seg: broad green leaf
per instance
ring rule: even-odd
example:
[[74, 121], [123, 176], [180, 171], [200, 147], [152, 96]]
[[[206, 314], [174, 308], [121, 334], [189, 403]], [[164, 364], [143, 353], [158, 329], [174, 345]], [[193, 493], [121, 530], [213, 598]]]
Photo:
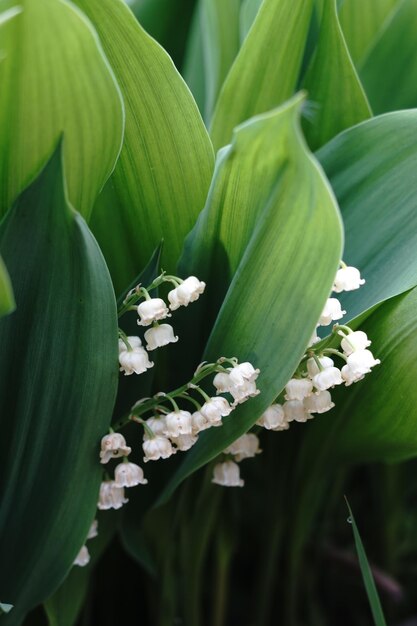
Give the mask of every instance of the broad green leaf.
[[0, 586], [4, 599], [16, 605], [9, 616], [0, 618], [1, 626], [18, 626], [26, 611], [49, 596], [64, 578], [85, 539], [95, 511], [102, 472], [98, 459], [98, 444], [110, 421], [117, 384], [117, 324], [115, 299], [109, 275], [100, 250], [82, 218], [70, 208], [65, 197], [60, 151], [57, 151], [39, 177], [19, 198], [0, 227], [0, 251], [4, 258], [14, 285], [17, 308], [14, 314], [0, 321], [0, 427], [5, 444], [0, 463], [0, 551], [1, 555]]
[[209, 121], [211, 117], [219, 92], [231, 66], [239, 50], [240, 41], [239, 34], [239, 24], [240, 0], [201, 0], [200, 25], [202, 36], [206, 85], [205, 119]]
[[4, 316], [14, 310], [15, 306], [13, 292], [8, 273], [3, 261], [0, 256], [0, 317]]
[[398, 4], [397, 9], [362, 63], [360, 70], [360, 76], [372, 107], [376, 114], [399, 109], [410, 108], [417, 106], [417, 56], [415, 52], [415, 43], [417, 35], [417, 0], [404, 0]]
[[[14, 6], [7, 10], [3, 11], [0, 15], [0, 26], [4, 25], [3, 24], [17, 15], [22, 12], [22, 7], [20, 6]], [[0, 606], [2, 606], [1, 603]]]
[[202, 434], [167, 487], [165, 497], [188, 475], [209, 461], [240, 435], [248, 430], [282, 389], [297, 365], [317, 321], [324, 301], [328, 295], [341, 253], [342, 232], [337, 207], [331, 189], [316, 162], [307, 149], [299, 127], [299, 114], [303, 98], [297, 97], [278, 109], [250, 120], [236, 129], [232, 144], [220, 152], [212, 185], [205, 208], [187, 241], [182, 263], [192, 273], [208, 279], [207, 301], [210, 301], [210, 284], [215, 285], [228, 264], [233, 277], [206, 348], [204, 359], [214, 360], [221, 356], [236, 356], [241, 361], [248, 360], [261, 370], [259, 381], [260, 395], [237, 408], [220, 429], [213, 429]]
[[417, 181], [415, 175], [417, 164], [417, 147], [413, 136], [417, 131], [417, 111], [406, 111], [379, 116], [344, 132], [321, 149], [317, 155], [330, 181], [341, 208], [346, 234], [345, 261], [359, 268], [367, 283], [358, 291], [340, 295], [349, 320], [383, 301], [417, 285], [417, 259], [415, 253], [417, 245], [417, 214], [415, 206], [417, 191]]
[[113, 169], [121, 146], [123, 130], [123, 107], [119, 90], [103, 53], [97, 36], [91, 25], [76, 7], [63, 0], [0, 0], [0, 10], [16, 4], [22, 8], [22, 12], [0, 26], [0, 49], [5, 58], [0, 65], [0, 217], [4, 214], [16, 197], [36, 176], [47, 160], [60, 136], [64, 134], [64, 163], [70, 201], [85, 217], [89, 216], [95, 198]]
[[320, 32], [316, 51], [304, 80], [304, 86], [307, 91], [312, 110], [310, 115], [305, 117], [303, 127], [311, 149], [316, 149], [325, 143], [340, 132], [368, 118], [372, 115], [364, 92], [346, 46], [337, 15], [336, 0], [328, 0], [325, 4], [320, 28]]
[[256, 17], [263, 0], [242, 0], [240, 16], [240, 33], [241, 41], [243, 41], [247, 35]]
[[156, 246], [165, 238], [163, 265], [166, 270], [173, 271], [181, 250], [184, 237], [192, 227], [204, 203], [212, 172], [213, 160], [212, 147], [196, 105], [188, 89], [165, 51], [143, 30], [122, 0], [77, 0], [78, 6], [85, 11], [98, 31], [106, 54], [113, 68], [122, 91], [126, 108], [126, 125], [124, 145], [115, 171], [94, 210], [92, 226], [109, 265], [117, 291], [121, 291], [146, 263]]
[[245, 40], [221, 90], [214, 113], [211, 128], [211, 136], [216, 149], [229, 143], [232, 139], [232, 133], [235, 126], [257, 114], [265, 112], [282, 103], [292, 95], [296, 86], [312, 10], [312, 0], [264, 0], [253, 25]]
[[362, 575], [372, 613], [374, 624], [376, 626], [386, 626], [386, 622], [384, 616], [375, 583], [362, 540], [350, 506], [347, 500], [346, 501], [350, 516], [349, 520], [352, 525], [353, 533], [357, 552]]
[[201, 113], [204, 114], [205, 101], [206, 97], [205, 93], [206, 85], [204, 70], [204, 63], [202, 33], [200, 26], [200, 5], [197, 5], [193, 18], [189, 33], [185, 53], [182, 74], [187, 84], [191, 91]]
[[357, 67], [365, 57], [367, 52], [379, 35], [391, 13], [400, 0], [344, 0], [341, 4], [339, 12], [339, 17], [343, 32], [352, 58]]

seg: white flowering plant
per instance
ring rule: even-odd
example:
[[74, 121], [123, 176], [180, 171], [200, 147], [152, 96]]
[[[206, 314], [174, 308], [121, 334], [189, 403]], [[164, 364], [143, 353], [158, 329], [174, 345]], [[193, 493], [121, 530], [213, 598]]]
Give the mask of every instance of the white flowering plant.
[[347, 492], [371, 550], [371, 576], [386, 599], [390, 619], [397, 624], [417, 611], [411, 592], [416, 574], [409, 564], [417, 554], [414, 467], [417, 450], [417, 389], [415, 378], [417, 350], [417, 176], [417, 112], [415, 32], [417, 6], [412, 0], [186, 0], [0, 0], [0, 423], [4, 450], [0, 460], [0, 626], [70, 626], [132, 624], [203, 626], [233, 624], [305, 626], [370, 623], [367, 610], [351, 578], [358, 573], [342, 497]]

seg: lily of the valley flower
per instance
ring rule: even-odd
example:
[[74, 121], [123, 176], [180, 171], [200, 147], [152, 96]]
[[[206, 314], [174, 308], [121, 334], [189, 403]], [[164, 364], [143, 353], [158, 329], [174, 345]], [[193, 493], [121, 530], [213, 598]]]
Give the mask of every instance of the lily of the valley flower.
[[345, 336], [340, 330], [339, 333], [343, 338], [341, 342], [341, 347], [346, 356], [348, 356], [354, 352], [360, 350], [364, 350], [370, 346], [371, 342], [368, 338], [365, 332], [361, 331], [355, 331]]
[[98, 521], [96, 520], [94, 520], [91, 525], [87, 536], [87, 540], [95, 538], [97, 535], [98, 537]]
[[115, 467], [115, 477], [114, 482], [117, 487], [132, 487], [136, 486], [140, 484], [147, 484], [148, 481], [144, 478], [144, 473], [141, 467], [133, 463], [130, 462], [126, 463], [121, 463]]
[[285, 402], [283, 406], [285, 417], [287, 422], [295, 421], [300, 422], [305, 422], [311, 417], [305, 408], [303, 402], [299, 400], [290, 400]]
[[124, 488], [117, 486], [114, 481], [105, 481], [101, 483], [100, 490], [98, 505], [97, 505], [100, 510], [119, 509], [129, 500], [124, 497]]
[[268, 430], [279, 431], [288, 429], [289, 425], [286, 419], [284, 409], [281, 404], [276, 403], [268, 407], [264, 413], [261, 416], [256, 423], [260, 426]]
[[237, 365], [229, 370], [229, 379], [232, 385], [236, 387], [241, 387], [245, 386], [249, 382], [254, 382], [258, 377], [260, 370], [253, 367], [251, 363], [247, 362], [242, 363]]
[[247, 433], [240, 437], [224, 450], [224, 454], [232, 454], [237, 462], [239, 462], [247, 458], [251, 458], [258, 454], [262, 452], [259, 446], [259, 438], [255, 434], [251, 433]]
[[147, 439], [145, 437], [142, 446], [145, 455], [144, 458], [144, 462], [154, 461], [161, 459], [165, 459], [169, 457], [175, 453], [170, 440], [166, 437], [158, 435], [153, 438]]
[[305, 398], [303, 402], [306, 410], [310, 413], [316, 413], [320, 414], [326, 412], [330, 410], [335, 406], [331, 399], [331, 395], [328, 390], [325, 390], [312, 394]]
[[148, 350], [153, 350], [178, 341], [178, 336], [174, 336], [174, 332], [172, 326], [168, 324], [158, 324], [147, 330], [144, 334], [145, 339], [147, 343], [146, 348]]
[[366, 374], [370, 372], [372, 367], [381, 363], [379, 359], [375, 359], [371, 351], [365, 349], [363, 350], [357, 350], [347, 357], [347, 363], [351, 371], [355, 374]]
[[90, 555], [88, 550], [86, 546], [84, 545], [83, 545], [78, 554], [73, 564], [82, 567], [86, 566], [89, 562], [90, 560]]
[[160, 298], [153, 298], [146, 300], [138, 305], [137, 310], [140, 319], [137, 321], [138, 325], [144, 326], [148, 326], [154, 322], [171, 316], [169, 310], [164, 301]]
[[147, 351], [142, 347], [138, 346], [129, 351], [127, 350], [121, 351], [119, 355], [120, 371], [127, 375], [144, 373], [149, 368], [153, 367], [154, 363], [150, 361]]
[[104, 436], [101, 441], [100, 461], [103, 465], [107, 463], [113, 458], [118, 458], [124, 456], [128, 456], [131, 452], [131, 448], [126, 445], [126, 441], [123, 435], [119, 433], [111, 433]]
[[203, 431], [213, 426], [222, 426], [222, 423], [221, 419], [215, 423], [211, 423], [200, 411], [195, 411], [192, 415], [192, 431], [193, 435], [197, 435], [198, 433]]
[[[314, 358], [309, 358], [307, 361], [307, 371], [310, 378], [312, 378], [321, 371], [319, 366]], [[317, 357], [317, 361], [318, 360], [322, 369], [326, 369], [334, 366], [334, 361], [330, 357], [324, 356], [322, 357]]]
[[341, 319], [347, 312], [341, 309], [341, 304], [338, 299], [334, 298], [329, 298], [326, 303], [319, 319], [319, 325], [323, 326], [327, 326], [333, 321]]
[[197, 300], [204, 291], [206, 284], [194, 276], [191, 276], [186, 279], [177, 287], [168, 293], [168, 299], [170, 303], [170, 308], [172, 311], [177, 309], [181, 306], [188, 306], [188, 304]]
[[313, 383], [315, 388], [319, 391], [324, 391], [329, 389], [344, 382], [341, 376], [341, 373], [339, 369], [335, 367], [329, 367], [316, 374], [313, 378]]
[[190, 449], [198, 440], [198, 436], [193, 434], [188, 434], [184, 435], [180, 435], [176, 437], [171, 437], [171, 441], [177, 450], [182, 451], [186, 451]]
[[312, 392], [313, 386], [312, 382], [309, 378], [305, 378], [301, 379], [292, 378], [285, 386], [286, 394], [285, 396], [286, 400], [298, 400], [302, 401], [306, 397]]
[[213, 471], [213, 475], [212, 482], [219, 485], [229, 487], [244, 487], [244, 481], [240, 477], [240, 469], [238, 465], [233, 461], [227, 461], [225, 462], [216, 464]]
[[336, 276], [332, 290], [336, 293], [355, 290], [365, 283], [365, 280], [361, 278], [359, 270], [357, 268], [350, 266], [345, 266], [338, 270]]
[[350, 367], [350, 366], [346, 364], [346, 365], [342, 367], [341, 372], [342, 377], [345, 383], [345, 386], [349, 386], [352, 384], [361, 380], [365, 377], [365, 374], [358, 372], [355, 373]]
[[166, 437], [172, 438], [173, 437], [177, 437], [181, 435], [192, 435], [192, 417], [190, 412], [182, 410], [175, 410], [165, 416], [165, 429], [163, 433]]
[[216, 425], [220, 425], [223, 417], [227, 416], [231, 413], [232, 409], [229, 403], [225, 398], [221, 397], [213, 397], [204, 403], [200, 410], [200, 412], [210, 425], [214, 426]]

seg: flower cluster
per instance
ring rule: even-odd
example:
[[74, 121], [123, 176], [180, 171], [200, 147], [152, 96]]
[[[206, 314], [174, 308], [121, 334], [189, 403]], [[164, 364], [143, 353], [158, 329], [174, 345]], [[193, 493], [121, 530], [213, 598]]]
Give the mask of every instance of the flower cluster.
[[[90, 555], [87, 546], [84, 544], [81, 548], [73, 564], [82, 567], [86, 566], [90, 560]], [[88, 533], [85, 541], [95, 538], [98, 534], [98, 524], [97, 520], [94, 520], [91, 525]]]
[[212, 482], [217, 485], [231, 487], [244, 487], [244, 480], [240, 478], [240, 469], [238, 463], [245, 459], [252, 458], [263, 451], [259, 448], [259, 439], [255, 433], [248, 433], [241, 436], [223, 451], [224, 460], [218, 463], [214, 466]]

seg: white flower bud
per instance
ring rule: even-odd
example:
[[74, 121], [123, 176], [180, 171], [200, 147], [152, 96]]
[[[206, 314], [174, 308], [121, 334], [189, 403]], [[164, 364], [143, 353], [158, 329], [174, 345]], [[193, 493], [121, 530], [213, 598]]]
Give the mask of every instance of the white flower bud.
[[325, 306], [319, 319], [319, 325], [326, 326], [330, 324], [333, 320], [337, 320], [341, 319], [346, 312], [341, 309], [341, 304], [338, 299], [334, 298], [329, 298], [326, 302]]
[[154, 363], [150, 361], [146, 350], [142, 347], [137, 347], [130, 351], [124, 351], [119, 354], [120, 371], [127, 375], [144, 373], [149, 368], [153, 367]]
[[215, 424], [211, 424], [203, 414], [199, 411], [195, 411], [192, 415], [192, 431], [193, 435], [197, 435], [198, 433], [203, 431], [213, 426], [221, 426], [222, 424], [221, 420]]
[[91, 525], [87, 536], [87, 540], [95, 538], [97, 535], [98, 537], [98, 521], [96, 520], [94, 520]]
[[225, 454], [231, 454], [235, 456], [235, 459], [238, 463], [244, 459], [253, 457], [257, 454], [261, 453], [262, 451], [259, 447], [259, 439], [256, 435], [252, 433], [248, 433], [243, 435], [240, 437], [228, 447], [224, 451]]
[[140, 320], [137, 321], [138, 325], [144, 326], [148, 326], [154, 322], [171, 316], [169, 310], [164, 301], [160, 298], [151, 298], [153, 299], [146, 300], [138, 305], [137, 310]]
[[289, 400], [284, 403], [283, 407], [286, 421], [288, 422], [295, 421], [302, 423], [307, 421], [310, 417], [304, 406], [303, 402], [299, 400]]
[[365, 374], [363, 374], [359, 372], [353, 372], [349, 365], [346, 364], [346, 365], [342, 367], [341, 373], [342, 377], [345, 382], [345, 386], [349, 386], [352, 384], [361, 380], [365, 377]]
[[317, 413], [319, 414], [324, 413], [330, 410], [335, 406], [331, 399], [331, 395], [328, 390], [324, 390], [317, 393], [312, 394], [304, 399], [303, 403], [306, 410], [310, 413]]
[[[316, 360], [313, 358], [309, 358], [307, 361], [307, 369], [309, 377], [312, 378], [321, 371], [317, 364]], [[319, 361], [322, 368], [326, 369], [334, 366], [334, 361], [328, 357], [324, 356], [322, 357], [318, 357], [318, 361]]]
[[188, 435], [192, 434], [192, 417], [190, 412], [182, 410], [178, 410], [170, 413], [165, 416], [165, 430], [163, 434], [169, 438], [176, 437], [183, 435]]
[[114, 481], [106, 481], [101, 483], [100, 490], [98, 506], [99, 510], [120, 509], [129, 500], [124, 497], [124, 488], [118, 487]]
[[115, 478], [114, 483], [119, 487], [132, 487], [136, 486], [140, 484], [147, 484], [148, 482], [144, 477], [144, 473], [141, 467], [133, 463], [121, 463], [115, 467]]
[[312, 392], [313, 386], [312, 382], [309, 378], [299, 379], [294, 378], [289, 381], [285, 387], [286, 391], [286, 395], [285, 396], [286, 400], [298, 400], [302, 401], [306, 397]]
[[269, 407], [264, 412], [256, 423], [258, 425], [268, 430], [279, 431], [288, 429], [289, 425], [286, 420], [284, 410], [281, 404], [274, 404]]
[[[129, 344], [132, 349], [138, 348], [142, 346], [142, 343], [140, 338], [136, 336], [128, 336], [127, 339]], [[123, 340], [119, 338], [119, 354], [123, 352], [129, 351], [128, 350], [128, 348]]]
[[345, 267], [338, 270], [336, 276], [332, 291], [339, 293], [345, 291], [350, 291], [355, 290], [365, 283], [365, 280], [361, 278], [359, 270], [355, 267], [349, 266], [350, 267]]
[[144, 462], [147, 462], [151, 460], [154, 461], [161, 459], [165, 459], [176, 453], [172, 446], [171, 442], [168, 438], [164, 437], [158, 435], [153, 438], [149, 439], [144, 439], [142, 446], [145, 455]]
[[381, 363], [379, 359], [375, 359], [371, 351], [366, 349], [364, 350], [357, 350], [347, 357], [347, 363], [354, 374], [365, 374], [370, 372], [372, 367]]
[[218, 394], [222, 393], [229, 392], [232, 386], [232, 382], [228, 373], [224, 372], [219, 372], [221, 373], [217, 373], [213, 380], [213, 384], [216, 388]]
[[170, 309], [175, 310], [182, 306], [188, 306], [188, 304], [197, 300], [204, 291], [206, 284], [195, 277], [191, 276], [182, 282], [179, 286], [168, 293], [168, 299], [170, 303]]
[[341, 376], [341, 373], [339, 369], [335, 367], [329, 367], [320, 372], [313, 377], [313, 383], [315, 387], [318, 391], [323, 391], [340, 384], [344, 382]]
[[[155, 436], [164, 436], [166, 428], [165, 416], [155, 417], [147, 418], [146, 423], [147, 427], [152, 431]], [[144, 431], [144, 440], [148, 440], [152, 438]]]
[[131, 452], [131, 448], [126, 445], [126, 441], [123, 435], [119, 433], [111, 433], [104, 436], [101, 441], [100, 462], [104, 464], [108, 463], [110, 459], [114, 458], [118, 458], [124, 456], [128, 456]]
[[370, 346], [371, 342], [368, 338], [365, 332], [361, 331], [356, 331], [349, 333], [346, 337], [340, 330], [339, 333], [343, 338], [341, 342], [341, 346], [344, 353], [348, 356], [354, 352], [359, 350], [363, 350]]
[[220, 425], [223, 417], [227, 416], [231, 413], [232, 409], [229, 403], [225, 398], [221, 397], [211, 397], [210, 400], [204, 403], [200, 410], [201, 413], [212, 426], [216, 425]]
[[216, 464], [213, 471], [213, 477], [212, 482], [219, 485], [229, 487], [244, 487], [244, 481], [240, 477], [240, 468], [235, 462], [231, 461], [227, 461], [225, 462]]
[[245, 362], [234, 367], [229, 370], [229, 376], [231, 384], [236, 387], [240, 387], [244, 386], [248, 382], [254, 382], [258, 377], [260, 370], [253, 367], [251, 363]]
[[162, 324], [153, 327], [147, 330], [144, 334], [145, 339], [147, 343], [146, 348], [148, 350], [153, 350], [178, 341], [178, 336], [174, 336], [174, 332], [172, 326], [168, 324]]
[[86, 566], [89, 563], [90, 559], [90, 555], [88, 550], [86, 546], [84, 544], [80, 550], [73, 564], [82, 567]]
[[177, 450], [182, 451], [186, 451], [190, 449], [198, 440], [198, 435], [188, 434], [186, 435], [180, 435], [176, 437], [172, 437], [171, 440], [175, 446]]

